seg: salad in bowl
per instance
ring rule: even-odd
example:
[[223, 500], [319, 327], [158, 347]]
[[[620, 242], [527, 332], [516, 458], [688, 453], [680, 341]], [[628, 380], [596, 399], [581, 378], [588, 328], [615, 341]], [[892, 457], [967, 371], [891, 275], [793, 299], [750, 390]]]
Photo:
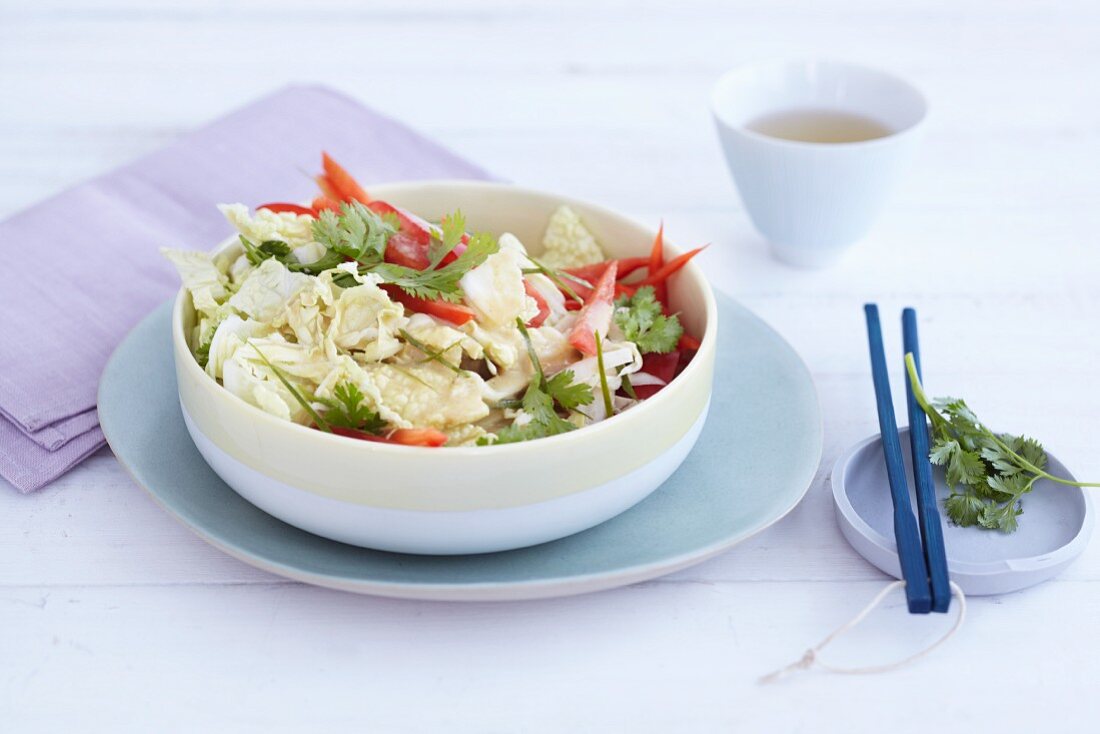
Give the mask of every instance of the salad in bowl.
[[222, 206], [235, 233], [209, 253], [166, 251], [184, 281], [173, 308], [171, 340], [183, 422], [204, 460], [236, 493], [277, 519], [329, 539], [380, 550], [427, 554], [482, 553], [534, 545], [585, 530], [621, 513], [654, 492], [686, 458], [702, 431], [711, 401], [719, 309], [693, 250], [680, 250], [659, 232], [596, 204], [505, 184], [467, 181], [421, 181], [363, 187], [327, 156], [312, 202]]
[[346, 170], [325, 154], [319, 195], [309, 204], [220, 205], [237, 234], [234, 243], [213, 253], [163, 250], [179, 272], [195, 315], [186, 337], [192, 356], [208, 377], [241, 400], [278, 419], [351, 439], [420, 447], [482, 447], [532, 441], [585, 428], [630, 411], [665, 388], [690, 362], [701, 346], [669, 304], [669, 286], [702, 247], [666, 259], [662, 230], [644, 255], [610, 258], [574, 208], [561, 204], [550, 215], [540, 242], [533, 248], [512, 233], [471, 231], [459, 207], [434, 222], [367, 192]]

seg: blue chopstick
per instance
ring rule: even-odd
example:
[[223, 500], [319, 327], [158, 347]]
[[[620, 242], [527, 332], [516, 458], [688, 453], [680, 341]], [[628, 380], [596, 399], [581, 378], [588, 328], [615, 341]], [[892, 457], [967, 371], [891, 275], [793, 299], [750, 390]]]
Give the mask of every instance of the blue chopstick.
[[929, 613], [932, 603], [928, 573], [919, 533], [912, 509], [904, 465], [901, 444], [897, 429], [887, 370], [878, 309], [875, 304], [866, 304], [865, 310], [873, 379], [876, 397], [881, 436], [894, 510], [894, 526], [897, 549], [910, 613]]
[[[907, 372], [905, 381], [906, 387], [911, 451], [916, 489], [917, 509], [932, 594], [932, 612], [946, 612], [950, 605], [951, 593], [942, 526], [929, 457], [929, 441], [928, 420], [916, 398]], [[917, 376], [922, 377], [916, 314], [914, 308], [905, 308], [902, 316], [904, 351], [913, 355]]]

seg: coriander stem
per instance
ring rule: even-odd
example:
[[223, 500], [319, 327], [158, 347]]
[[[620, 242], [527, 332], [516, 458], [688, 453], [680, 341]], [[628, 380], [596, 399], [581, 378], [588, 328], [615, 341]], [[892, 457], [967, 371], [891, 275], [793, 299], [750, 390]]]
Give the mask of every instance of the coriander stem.
[[986, 426], [980, 426], [985, 430], [1000, 449], [1013, 457], [1019, 465], [1036, 475], [1067, 486], [1084, 487], [1100, 487], [1100, 483], [1090, 483], [1080, 482], [1064, 479], [1051, 474], [1035, 466], [1019, 454], [1014, 451]]
[[920, 379], [917, 374], [914, 356], [911, 352], [905, 355], [905, 364], [913, 394], [919, 405], [925, 414], [930, 418], [934, 425], [944, 425], [946, 422], [932, 406], [924, 390]]
[[290, 382], [280, 368], [276, 367], [250, 339], [247, 343], [260, 357], [263, 362], [270, 368], [277, 378], [291, 394], [299, 404], [310, 416], [318, 427], [324, 431], [331, 433], [331, 427]]
[[613, 416], [613, 406], [604, 365], [602, 341], [598, 330], [594, 332], [597, 352], [597, 364], [600, 377], [600, 381], [605, 410], [607, 417]]

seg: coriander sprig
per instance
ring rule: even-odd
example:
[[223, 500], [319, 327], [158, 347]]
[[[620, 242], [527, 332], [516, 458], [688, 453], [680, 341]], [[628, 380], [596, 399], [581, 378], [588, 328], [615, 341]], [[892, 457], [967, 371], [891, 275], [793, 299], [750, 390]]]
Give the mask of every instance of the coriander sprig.
[[353, 383], [345, 381], [336, 385], [333, 390], [333, 398], [328, 399], [315, 396], [314, 399], [327, 407], [323, 418], [329, 425], [377, 435], [381, 434], [387, 427], [387, 422], [367, 404], [366, 397], [358, 386]]
[[914, 396], [931, 423], [933, 439], [929, 460], [945, 468], [947, 483], [952, 492], [945, 502], [945, 511], [952, 522], [960, 526], [978, 526], [1010, 533], [1018, 528], [1018, 516], [1023, 513], [1022, 496], [1030, 492], [1038, 480], [1047, 479], [1060, 484], [1079, 487], [1096, 487], [1100, 484], [1079, 482], [1058, 477], [1046, 471], [1047, 457], [1042, 445], [1034, 439], [1010, 434], [998, 434], [989, 429], [962, 400], [947, 398], [929, 400], [917, 374], [913, 354], [906, 354], [905, 361]]
[[622, 332], [625, 339], [636, 344], [641, 353], [667, 353], [675, 350], [684, 331], [677, 315], [664, 315], [661, 304], [656, 300], [655, 289], [651, 286], [642, 286], [637, 289], [633, 296], [621, 296], [615, 303], [616, 308], [614, 318], [616, 324]]
[[531, 418], [527, 423], [506, 427], [497, 433], [495, 440], [484, 437], [478, 440], [478, 445], [484, 445], [519, 442], [563, 433], [577, 429], [576, 425], [558, 415], [558, 409], [568, 411], [591, 403], [594, 398], [592, 388], [582, 383], [573, 383], [574, 373], [570, 370], [563, 370], [547, 380], [525, 324], [517, 317], [517, 326], [524, 340], [534, 373], [531, 381], [521, 400], [521, 408]]

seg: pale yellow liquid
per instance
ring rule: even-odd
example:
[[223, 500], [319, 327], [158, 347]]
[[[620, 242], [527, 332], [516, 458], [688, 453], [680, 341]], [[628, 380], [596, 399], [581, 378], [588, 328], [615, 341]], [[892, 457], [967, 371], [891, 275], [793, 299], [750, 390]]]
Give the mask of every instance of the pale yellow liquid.
[[821, 109], [790, 109], [769, 113], [757, 118], [747, 125], [748, 129], [767, 136], [787, 140], [817, 143], [843, 143], [864, 141], [888, 136], [894, 131], [870, 117], [847, 112]]

